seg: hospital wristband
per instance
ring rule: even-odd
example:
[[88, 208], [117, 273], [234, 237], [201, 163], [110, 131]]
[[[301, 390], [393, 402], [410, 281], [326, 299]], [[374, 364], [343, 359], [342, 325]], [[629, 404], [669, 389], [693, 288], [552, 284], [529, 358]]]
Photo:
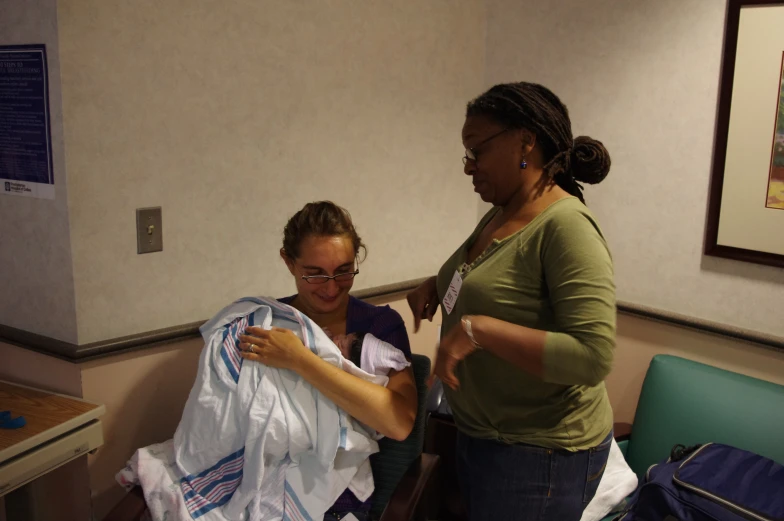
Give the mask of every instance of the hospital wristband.
[[461, 318], [461, 324], [463, 329], [469, 338], [472, 344], [475, 349], [483, 349], [477, 342], [474, 337], [472, 327], [470, 315], [466, 315]]

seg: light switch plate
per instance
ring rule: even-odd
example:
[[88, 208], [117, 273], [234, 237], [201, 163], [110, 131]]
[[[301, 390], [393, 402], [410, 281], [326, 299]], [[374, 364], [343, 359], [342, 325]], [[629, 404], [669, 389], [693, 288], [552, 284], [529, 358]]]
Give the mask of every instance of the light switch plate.
[[154, 207], [152, 208], [142, 208], [136, 210], [137, 246], [137, 253], [141, 254], [162, 251], [163, 247], [162, 238], [162, 214], [161, 207]]

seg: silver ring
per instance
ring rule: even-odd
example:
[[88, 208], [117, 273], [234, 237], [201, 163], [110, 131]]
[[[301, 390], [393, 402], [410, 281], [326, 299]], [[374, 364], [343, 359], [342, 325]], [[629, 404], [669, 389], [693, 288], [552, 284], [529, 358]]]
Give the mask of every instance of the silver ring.
[[251, 353], [255, 353], [256, 344], [251, 343], [249, 349]]

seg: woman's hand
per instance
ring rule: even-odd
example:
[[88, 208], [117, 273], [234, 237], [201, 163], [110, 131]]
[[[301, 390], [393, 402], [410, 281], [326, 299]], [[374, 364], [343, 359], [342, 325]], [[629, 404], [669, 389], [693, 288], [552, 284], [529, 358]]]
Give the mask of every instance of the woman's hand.
[[440, 378], [444, 384], [449, 385], [453, 390], [457, 390], [460, 384], [454, 372], [456, 366], [461, 361], [477, 350], [460, 323], [458, 323], [443, 337], [437, 350], [434, 374]]
[[414, 317], [414, 333], [418, 332], [422, 318], [432, 322], [434, 316], [438, 309], [439, 304], [436, 283], [436, 277], [431, 277], [425, 281], [407, 295], [407, 300]]
[[274, 328], [270, 330], [266, 330], [260, 327], [248, 327], [244, 335], [239, 336], [241, 342], [240, 347], [242, 351], [241, 355], [244, 359], [256, 361], [271, 367], [283, 369], [289, 369], [297, 372], [304, 359], [312, 353], [302, 342], [293, 331], [281, 328]]

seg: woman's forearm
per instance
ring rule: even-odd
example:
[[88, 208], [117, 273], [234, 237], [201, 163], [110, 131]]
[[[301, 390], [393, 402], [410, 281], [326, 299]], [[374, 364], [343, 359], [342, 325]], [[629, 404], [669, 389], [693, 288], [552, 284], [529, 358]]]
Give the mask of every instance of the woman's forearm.
[[387, 437], [398, 440], [403, 440], [409, 435], [413, 427], [417, 411], [417, 393], [411, 369], [390, 373], [390, 380], [387, 387], [369, 382], [350, 374], [318, 357], [312, 353], [308, 353], [297, 367], [296, 372], [344, 411], [357, 420]]
[[547, 382], [565, 385], [578, 385], [595, 386], [602, 382], [610, 372], [612, 365], [613, 340], [605, 335], [575, 335], [567, 333], [551, 333], [521, 326], [486, 316], [473, 316], [471, 320], [476, 342], [487, 351]]
[[542, 378], [544, 371], [544, 355], [546, 332], [521, 326], [483, 315], [470, 316], [474, 337], [477, 343], [485, 350], [538, 378]]

